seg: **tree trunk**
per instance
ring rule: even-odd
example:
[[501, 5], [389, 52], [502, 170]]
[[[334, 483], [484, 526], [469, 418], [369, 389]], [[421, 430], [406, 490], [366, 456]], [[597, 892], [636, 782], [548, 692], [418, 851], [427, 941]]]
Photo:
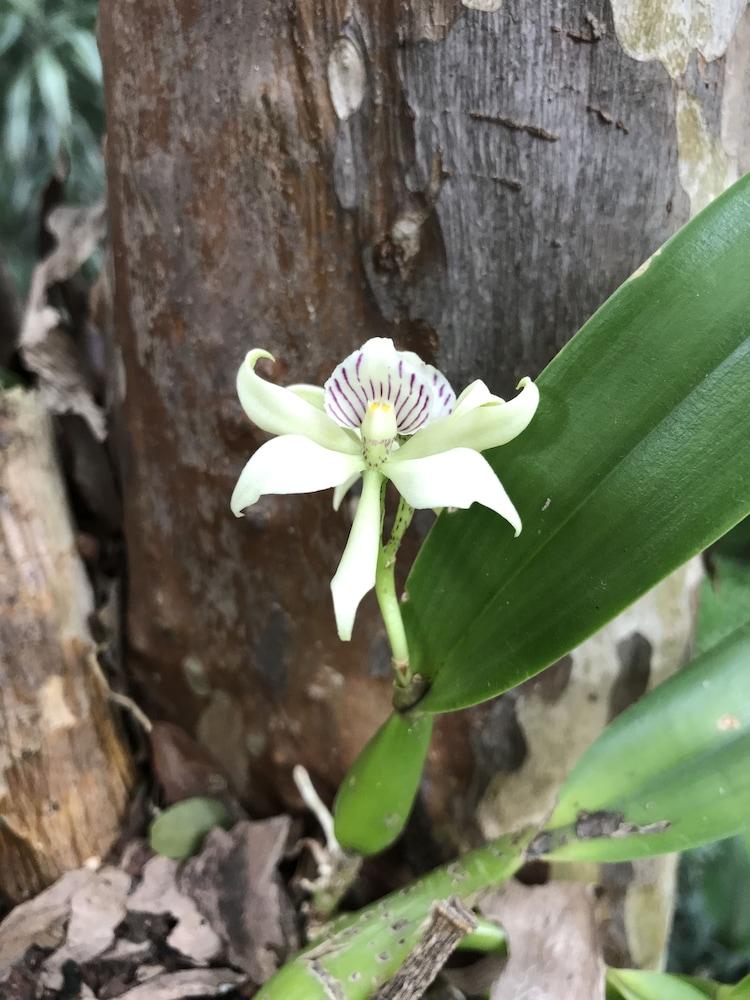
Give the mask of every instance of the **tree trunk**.
[[[743, 2], [708, 2], [690, 24], [677, 0], [569, 0], [323, 0], [118, 3], [102, 0], [101, 27], [109, 126], [107, 152], [115, 282], [115, 310], [130, 581], [128, 627], [130, 662], [154, 713], [187, 724], [225, 765], [240, 792], [263, 810], [292, 797], [291, 766], [303, 762], [328, 794], [389, 708], [387, 650], [372, 598], [365, 601], [351, 645], [336, 640], [328, 587], [349, 528], [347, 516], [333, 515], [327, 495], [266, 499], [237, 523], [227, 510], [234, 479], [263, 436], [247, 423], [234, 396], [234, 373], [247, 348], [262, 345], [278, 359], [268, 373], [273, 379], [322, 383], [339, 359], [370, 336], [386, 335], [444, 369], [457, 389], [479, 376], [507, 396], [521, 375], [536, 375], [618, 283], [747, 164], [750, 132], [742, 90], [750, 80]], [[493, 806], [493, 774], [534, 765], [541, 802], [564, 768], [549, 764], [544, 714], [523, 709], [542, 687], [438, 722], [423, 798], [437, 833], [455, 841], [478, 805], [484, 830], [503, 820]], [[573, 700], [578, 718], [560, 717], [592, 738], [611, 710], [678, 665], [690, 634], [691, 612], [680, 583], [649, 603], [650, 625], [616, 626], [597, 640], [611, 664], [606, 690]], [[588, 656], [579, 653], [549, 676], [546, 704], [560, 700]]]
[[111, 716], [106, 687], [99, 671], [88, 619], [93, 610], [91, 589], [76, 548], [64, 488], [55, 453], [51, 421], [37, 393], [17, 389], [0, 392], [0, 612], [0, 689], [3, 695], [0, 716], [0, 800], [3, 820], [0, 826], [0, 884], [6, 898], [14, 903], [41, 890], [65, 871], [106, 854], [118, 836], [134, 778], [129, 754]]

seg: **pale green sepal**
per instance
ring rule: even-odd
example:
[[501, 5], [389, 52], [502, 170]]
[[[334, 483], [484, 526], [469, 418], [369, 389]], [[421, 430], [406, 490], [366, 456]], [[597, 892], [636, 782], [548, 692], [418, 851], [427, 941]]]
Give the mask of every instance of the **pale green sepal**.
[[357, 454], [362, 448], [356, 436], [338, 425], [300, 394], [262, 379], [255, 372], [255, 366], [260, 359], [275, 360], [269, 352], [256, 348], [248, 353], [237, 374], [237, 390], [240, 401], [248, 417], [261, 429], [276, 435], [296, 434], [305, 435], [324, 447], [350, 454]]
[[313, 385], [301, 383], [289, 386], [288, 391], [292, 392], [311, 405], [322, 412], [325, 412], [324, 407], [324, 390], [322, 386]]
[[452, 416], [465, 415], [478, 407], [491, 403], [495, 404], [505, 402], [502, 398], [492, 393], [482, 380], [475, 380], [464, 389], [457, 398]]
[[[403, 445], [400, 454], [405, 458], [418, 458], [461, 447], [484, 451], [507, 443], [522, 433], [531, 421], [538, 407], [539, 391], [535, 383], [525, 377], [519, 384], [521, 391], [515, 398], [506, 402], [488, 402], [465, 411], [467, 401], [464, 397], [464, 406], [446, 418], [436, 420], [411, 438]], [[474, 389], [475, 394], [480, 392], [473, 383], [468, 389]]]

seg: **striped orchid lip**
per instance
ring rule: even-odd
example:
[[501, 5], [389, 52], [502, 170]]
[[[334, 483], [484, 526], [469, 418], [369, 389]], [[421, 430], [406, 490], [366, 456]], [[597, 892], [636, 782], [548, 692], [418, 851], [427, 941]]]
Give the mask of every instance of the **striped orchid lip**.
[[261, 377], [255, 370], [259, 360], [274, 361], [267, 351], [257, 348], [248, 353], [237, 374], [237, 389], [241, 404], [254, 424], [275, 437], [261, 445], [247, 462], [234, 489], [230, 505], [237, 517], [266, 494], [306, 493], [333, 488], [334, 509], [360, 479], [363, 485], [347, 544], [330, 586], [340, 639], [350, 640], [357, 608], [363, 596], [374, 587], [382, 524], [383, 482], [390, 481], [408, 505], [416, 509], [467, 508], [476, 502], [498, 513], [519, 533], [522, 521], [496, 474], [481, 452], [505, 444], [524, 431], [535, 414], [539, 400], [539, 390], [528, 377], [521, 380], [518, 394], [508, 402], [492, 394], [483, 381], [473, 382], [457, 397], [443, 374], [411, 352], [397, 350], [389, 338], [373, 338], [337, 366], [323, 387], [305, 384], [282, 387]]
[[339, 426], [354, 430], [360, 430], [371, 405], [383, 405], [392, 408], [398, 435], [409, 436], [426, 427], [429, 422], [437, 418], [450, 415], [455, 405], [456, 396], [448, 381], [440, 371], [424, 362], [415, 353], [396, 350], [391, 340], [386, 338], [373, 338], [338, 365], [324, 386], [324, 399], [325, 411]]

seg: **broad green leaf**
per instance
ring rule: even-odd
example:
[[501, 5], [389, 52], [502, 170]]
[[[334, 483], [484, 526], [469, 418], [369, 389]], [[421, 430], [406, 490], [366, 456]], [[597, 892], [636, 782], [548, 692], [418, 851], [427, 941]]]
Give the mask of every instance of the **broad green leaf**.
[[432, 719], [426, 715], [415, 719], [394, 712], [369, 741], [352, 766], [343, 781], [336, 797], [334, 812], [336, 837], [344, 849], [366, 855], [374, 854], [386, 848], [400, 835], [408, 819], [419, 784], [432, 730]]
[[[691, 847], [734, 835], [750, 827], [750, 625], [727, 637], [617, 718], [584, 754], [561, 789], [557, 806], [548, 823], [550, 841], [542, 853], [558, 860], [622, 861]], [[608, 833], [600, 836], [596, 826], [600, 821]]]
[[626, 1000], [705, 1000], [706, 996], [716, 996], [716, 993], [708, 993], [680, 977], [657, 972], [619, 969], [609, 969], [607, 973], [607, 986], [616, 991], [614, 995]]
[[696, 647], [698, 652], [704, 651], [742, 625], [750, 622], [750, 563], [717, 555], [714, 559], [714, 569], [713, 576], [704, 580], [701, 587]]
[[622, 285], [540, 375], [541, 406], [528, 430], [510, 444], [487, 454], [523, 518], [525, 528], [517, 540], [503, 520], [481, 507], [441, 515], [423, 547], [408, 580], [404, 612], [414, 667], [433, 682], [419, 709], [440, 713], [486, 700], [526, 679], [566, 653], [679, 565], [750, 513], [750, 174], [704, 210]]
[[149, 830], [149, 840], [151, 848], [157, 853], [176, 860], [180, 860], [190, 857], [198, 852], [205, 837], [214, 827], [228, 825], [231, 819], [230, 815], [225, 805], [216, 799], [197, 797], [193, 797], [182, 801], [164, 810], [152, 823]]

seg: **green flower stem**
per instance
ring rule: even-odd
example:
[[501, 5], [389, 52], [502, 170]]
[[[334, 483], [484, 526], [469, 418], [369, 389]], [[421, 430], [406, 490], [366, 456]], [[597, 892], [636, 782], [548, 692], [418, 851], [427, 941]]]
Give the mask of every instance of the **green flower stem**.
[[[381, 545], [376, 572], [376, 594], [390, 644], [396, 689], [394, 699], [397, 708], [406, 709], [415, 703], [423, 691], [423, 682], [411, 672], [408, 644], [395, 583], [395, 567], [398, 550], [402, 539], [413, 517], [413, 509], [401, 496], [390, 537], [387, 543]], [[381, 499], [381, 510], [384, 514], [385, 498], [385, 483]]]

